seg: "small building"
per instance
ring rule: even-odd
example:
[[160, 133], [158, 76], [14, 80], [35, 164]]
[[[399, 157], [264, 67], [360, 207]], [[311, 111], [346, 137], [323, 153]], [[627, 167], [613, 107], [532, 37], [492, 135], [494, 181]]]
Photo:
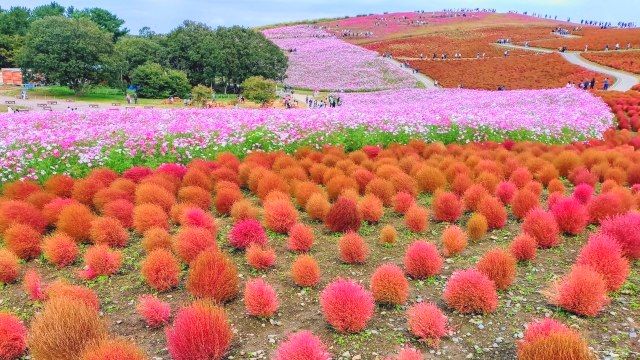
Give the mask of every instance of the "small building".
[[21, 86], [23, 83], [23, 79], [22, 72], [20, 68], [2, 68], [0, 71], [0, 85], [12, 85]]

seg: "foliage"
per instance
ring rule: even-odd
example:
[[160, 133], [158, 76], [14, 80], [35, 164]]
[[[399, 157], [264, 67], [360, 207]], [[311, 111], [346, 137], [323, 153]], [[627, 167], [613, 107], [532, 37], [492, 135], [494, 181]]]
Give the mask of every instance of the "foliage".
[[214, 93], [212, 89], [203, 85], [197, 85], [192, 88], [191, 93], [191, 98], [192, 104], [200, 106], [205, 106], [207, 102], [211, 100]]
[[112, 34], [114, 39], [117, 39], [125, 35], [130, 31], [126, 28], [121, 28], [125, 21], [119, 18], [114, 14], [104, 9], [95, 7], [93, 8], [89, 8], [78, 11], [72, 11], [70, 15], [74, 18], [86, 18], [94, 22], [102, 29]]
[[115, 44], [114, 49], [121, 62], [122, 60], [122, 72], [127, 76], [131, 76], [131, 73], [138, 67], [148, 62], [156, 62], [163, 63], [164, 51], [163, 47], [155, 40], [143, 37], [129, 37], [121, 37]]
[[165, 68], [156, 63], [147, 63], [136, 68], [133, 72], [131, 78], [133, 84], [139, 86], [138, 93], [142, 98], [167, 98], [171, 96], [185, 97], [189, 92], [190, 87], [189, 82], [185, 73], [181, 71]]
[[265, 103], [272, 100], [276, 99], [276, 85], [274, 81], [266, 79], [261, 76], [248, 77], [242, 84], [243, 92], [246, 99], [253, 101], [260, 103]]

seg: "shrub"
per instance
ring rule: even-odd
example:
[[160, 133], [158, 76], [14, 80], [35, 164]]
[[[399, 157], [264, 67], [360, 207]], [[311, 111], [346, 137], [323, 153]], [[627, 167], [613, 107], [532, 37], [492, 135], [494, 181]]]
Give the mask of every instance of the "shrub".
[[488, 191], [480, 184], [473, 184], [467, 188], [464, 192], [463, 196], [463, 200], [466, 208], [475, 211], [481, 200], [486, 196], [490, 195]]
[[103, 211], [103, 215], [105, 216], [114, 218], [120, 221], [121, 224], [126, 228], [133, 228], [133, 221], [134, 205], [129, 201], [120, 199], [110, 202], [104, 205]]
[[463, 211], [463, 204], [454, 193], [446, 192], [437, 192], [433, 201], [432, 205], [432, 209], [434, 217], [437, 221], [448, 222], [453, 222], [457, 221], [460, 217]]
[[276, 291], [265, 280], [258, 278], [256, 279], [252, 279], [247, 282], [245, 286], [244, 299], [245, 308], [250, 315], [260, 317], [271, 317], [278, 309], [279, 303]]
[[417, 279], [422, 279], [439, 274], [441, 272], [443, 264], [443, 260], [438, 252], [437, 247], [433, 244], [423, 240], [419, 240], [414, 242], [408, 247], [404, 257], [404, 264], [405, 270], [410, 277]]
[[552, 288], [547, 293], [547, 297], [551, 303], [573, 313], [586, 316], [596, 316], [609, 301], [607, 294], [607, 284], [602, 276], [590, 267], [577, 265], [572, 268], [570, 272], [561, 279], [553, 284]]
[[181, 188], [178, 192], [178, 198], [181, 203], [187, 203], [192, 204], [204, 210], [208, 210], [211, 206], [212, 198], [211, 200], [211, 195], [208, 191], [201, 187], [197, 186], [186, 186]]
[[242, 82], [241, 86], [243, 90], [243, 94], [248, 100], [253, 101], [259, 103], [266, 103], [276, 99], [276, 85], [275, 81], [265, 78], [261, 76], [252, 76], [247, 78]]
[[[133, 201], [133, 195], [127, 191], [110, 187], [108, 188], [104, 188], [100, 190], [94, 195], [92, 203], [97, 210], [101, 211], [107, 203], [117, 200], [122, 199], [129, 201]], [[135, 188], [135, 184], [132, 184], [134, 188]]]
[[40, 233], [28, 225], [20, 224], [17, 223], [13, 225], [5, 231], [3, 235], [5, 244], [7, 248], [20, 258], [25, 260], [29, 260], [39, 256], [41, 252], [40, 243], [41, 237]]
[[238, 201], [231, 207], [230, 214], [234, 221], [237, 222], [241, 220], [252, 219], [258, 219], [259, 215], [259, 209], [252, 205], [250, 201], [244, 199]]
[[261, 224], [257, 220], [251, 219], [247, 219], [236, 222], [229, 233], [229, 242], [235, 249], [244, 249], [253, 243], [260, 245], [266, 245], [268, 239], [265, 231]]
[[171, 249], [172, 242], [171, 241], [171, 236], [167, 230], [159, 227], [154, 227], [144, 232], [143, 237], [141, 242], [142, 246], [145, 250], [148, 253], [156, 249]]
[[42, 210], [44, 206], [54, 199], [56, 199], [56, 196], [50, 193], [42, 191], [38, 191], [33, 193], [25, 200], [29, 203], [33, 205], [38, 209]]
[[357, 232], [360, 228], [362, 220], [361, 216], [357, 208], [356, 202], [352, 199], [342, 196], [340, 196], [334, 204], [330, 208], [325, 218], [325, 224], [328, 229], [333, 232], [346, 232], [350, 231]]
[[108, 217], [97, 217], [91, 222], [90, 237], [94, 244], [105, 244], [111, 247], [125, 247], [128, 241], [129, 234], [117, 219]]
[[136, 206], [133, 210], [133, 226], [136, 231], [141, 234], [154, 227], [168, 229], [169, 225], [168, 221], [168, 217], [164, 210], [159, 206], [154, 204], [146, 203]]
[[215, 220], [211, 214], [201, 209], [196, 207], [188, 206], [183, 210], [179, 216], [179, 223], [184, 227], [198, 227], [203, 228], [209, 231], [214, 238], [216, 237], [218, 230], [218, 226]]
[[99, 245], [91, 246], [86, 252], [84, 256], [84, 261], [87, 268], [81, 272], [81, 276], [86, 279], [92, 279], [98, 276], [105, 275], [109, 276], [115, 274], [119, 269], [122, 263], [122, 253], [116, 250], [111, 249], [106, 245], [103, 244]]
[[320, 269], [317, 262], [312, 256], [308, 255], [299, 255], [296, 259], [292, 265], [291, 270], [291, 275], [293, 280], [295, 284], [301, 287], [311, 287], [316, 286], [320, 279]]
[[378, 177], [376, 177], [367, 183], [365, 190], [365, 194], [374, 196], [387, 206], [391, 205], [393, 196], [395, 192], [394, 187], [392, 182]]
[[81, 360], [110, 360], [114, 359], [123, 360], [145, 360], [147, 359], [142, 350], [132, 343], [123, 339], [104, 339], [99, 342], [92, 343], [86, 347], [80, 359]]
[[404, 304], [407, 300], [409, 295], [409, 284], [401, 268], [396, 265], [391, 263], [387, 263], [380, 266], [376, 269], [371, 277], [370, 284], [373, 296], [376, 302], [385, 304], [396, 305]]
[[463, 314], [474, 313], [491, 313], [497, 308], [498, 302], [498, 298], [494, 282], [476, 269], [456, 270], [450, 277], [445, 286], [443, 297], [447, 305], [452, 308]]
[[179, 310], [172, 325], [165, 330], [167, 345], [172, 359], [179, 360], [205, 359], [210, 360], [221, 360], [229, 349], [231, 344], [232, 332], [224, 309], [207, 301], [197, 301], [191, 305]]
[[0, 283], [8, 284], [16, 281], [18, 277], [20, 269], [20, 259], [12, 252], [4, 248], [0, 248]]
[[37, 359], [77, 360], [88, 344], [104, 339], [107, 334], [106, 327], [95, 309], [89, 307], [82, 302], [71, 298], [66, 298], [51, 299], [46, 303], [42, 312], [36, 315], [31, 324], [28, 345], [31, 357]]
[[316, 336], [310, 331], [300, 331], [288, 335], [286, 340], [279, 345], [274, 356], [273, 360], [303, 360], [329, 360], [332, 358], [330, 353], [327, 352], [327, 348], [320, 338]]
[[425, 341], [431, 346], [437, 347], [441, 338], [447, 335], [448, 331], [448, 319], [436, 305], [432, 303], [421, 302], [414, 305], [407, 310], [408, 323], [410, 332], [421, 341]]
[[556, 320], [551, 318], [545, 318], [541, 320], [535, 320], [530, 323], [526, 325], [526, 328], [523, 337], [523, 342], [531, 342], [536, 340], [540, 338], [548, 336], [554, 333], [567, 332], [572, 331], [567, 326]]
[[157, 249], [150, 252], [141, 263], [141, 272], [147, 284], [157, 291], [166, 291], [178, 285], [179, 281], [180, 267], [178, 261], [171, 252], [165, 249]]
[[424, 358], [423, 354], [418, 350], [414, 348], [408, 346], [404, 346], [399, 352], [397, 356], [391, 358], [387, 358], [384, 360], [423, 360]]
[[218, 303], [225, 303], [235, 298], [238, 292], [238, 274], [237, 269], [233, 261], [226, 255], [216, 249], [210, 248], [200, 253], [191, 264], [189, 269], [187, 283], [187, 289], [189, 293], [197, 297], [210, 299]]
[[288, 238], [287, 245], [288, 250], [296, 252], [306, 252], [310, 250], [313, 244], [314, 240], [314, 236], [312, 228], [301, 223], [297, 223], [290, 229]]
[[14, 200], [0, 202], [0, 231], [3, 232], [13, 225], [18, 224], [28, 225], [40, 233], [44, 232], [47, 222], [40, 210], [27, 202]]
[[586, 207], [580, 203], [580, 201], [572, 197], [562, 198], [555, 202], [551, 207], [551, 211], [555, 218], [561, 231], [568, 234], [577, 235], [583, 231], [589, 222], [589, 214]]
[[401, 191], [396, 193], [392, 200], [394, 211], [403, 215], [409, 208], [415, 204], [415, 200], [413, 196], [407, 192]]
[[408, 209], [404, 216], [404, 222], [407, 228], [411, 231], [416, 233], [420, 233], [425, 232], [428, 228], [429, 218], [429, 214], [428, 210], [418, 205], [414, 205]]
[[94, 180], [87, 178], [76, 180], [74, 184], [72, 194], [72, 198], [83, 204], [88, 206], [92, 205], [94, 196], [98, 191], [107, 187], [107, 185], [99, 181]]
[[143, 295], [138, 298], [138, 303], [136, 307], [137, 312], [149, 327], [154, 328], [160, 327], [168, 324], [171, 316], [171, 308], [169, 303], [159, 300], [156, 296], [150, 295]]
[[391, 225], [386, 225], [381, 229], [380, 234], [380, 241], [382, 244], [386, 244], [391, 245], [395, 243], [398, 235], [396, 229]]
[[587, 243], [580, 252], [575, 265], [582, 265], [590, 267], [594, 270], [601, 274], [606, 282], [608, 291], [616, 291], [623, 285], [630, 273], [629, 262], [623, 255], [621, 247], [614, 239], [607, 235], [603, 234], [595, 234], [590, 237]]
[[71, 285], [62, 280], [57, 280], [48, 285], [45, 290], [46, 295], [49, 300], [60, 298], [66, 299], [67, 298], [81, 301], [85, 305], [97, 311], [99, 310], [99, 302], [97, 294], [92, 290], [83, 286]]
[[526, 189], [521, 189], [515, 194], [511, 203], [511, 208], [513, 213], [518, 219], [522, 219], [527, 215], [529, 211], [539, 206], [539, 196], [530, 191]]
[[68, 205], [74, 203], [78, 203], [75, 200], [66, 198], [55, 198], [43, 206], [42, 210], [41, 212], [46, 221], [47, 225], [53, 225], [58, 221], [60, 213], [64, 207]]
[[467, 233], [470, 239], [474, 241], [477, 241], [481, 239], [486, 235], [488, 228], [487, 220], [485, 216], [479, 213], [473, 213], [467, 222], [466, 227]]
[[507, 288], [514, 282], [516, 274], [516, 258], [506, 251], [501, 249], [492, 249], [485, 253], [481, 258], [476, 265], [476, 268], [494, 282], [497, 289], [499, 290], [503, 290]]
[[631, 212], [626, 214], [614, 216], [604, 221], [600, 229], [601, 232], [614, 238], [620, 245], [625, 256], [633, 260], [636, 259], [640, 259], [640, 235], [636, 229], [640, 228], [640, 214], [633, 212]]
[[294, 224], [298, 222], [298, 214], [294, 206], [287, 200], [273, 200], [271, 201], [267, 201], [264, 205], [264, 216], [265, 226], [269, 229], [277, 233], [286, 234]]
[[136, 183], [138, 183], [145, 178], [153, 173], [151, 169], [147, 167], [139, 166], [135, 166], [126, 170], [122, 173], [122, 177], [133, 181]]
[[384, 213], [383, 202], [376, 196], [371, 194], [367, 194], [360, 202], [358, 205], [358, 208], [363, 220], [372, 223], [376, 223], [380, 220]]
[[20, 358], [25, 353], [27, 346], [27, 329], [17, 316], [6, 312], [0, 312], [0, 359], [7, 360], [15, 360]]
[[594, 359], [586, 343], [577, 332], [573, 331], [557, 321], [552, 319], [546, 319], [539, 321], [535, 321], [527, 325], [524, 336], [524, 340], [518, 343], [518, 360], [547, 360], [564, 359], [587, 360]]
[[509, 249], [512, 255], [519, 261], [530, 261], [536, 259], [537, 247], [537, 242], [530, 234], [522, 233], [516, 236], [510, 245]]
[[339, 252], [341, 261], [348, 264], [361, 264], [365, 263], [369, 255], [369, 249], [364, 239], [355, 232], [348, 232], [342, 236], [339, 241]]
[[22, 285], [23, 289], [28, 295], [31, 301], [43, 301], [46, 297], [44, 293], [42, 283], [42, 279], [39, 273], [34, 269], [30, 269], [25, 272], [23, 279]]
[[415, 176], [419, 186], [422, 192], [430, 193], [434, 193], [438, 189], [445, 187], [446, 183], [446, 178], [442, 172], [438, 169], [430, 166], [424, 166], [417, 172]]
[[449, 225], [443, 232], [441, 238], [442, 243], [444, 248], [443, 252], [445, 257], [451, 257], [456, 255], [462, 252], [467, 247], [468, 241], [466, 233], [459, 227], [455, 225]]
[[243, 198], [242, 193], [238, 189], [234, 188], [223, 188], [218, 190], [216, 194], [214, 199], [214, 203], [216, 210], [219, 214], [229, 214], [232, 206], [236, 202]]
[[535, 208], [527, 214], [522, 224], [522, 230], [533, 237], [536, 241], [539, 247], [544, 248], [550, 248], [556, 246], [560, 243], [561, 239], [559, 235], [560, 231], [554, 217], [551, 213], [545, 211], [540, 208]]
[[490, 229], [499, 229], [505, 226], [507, 219], [507, 214], [506, 210], [504, 206], [500, 201], [500, 200], [492, 196], [485, 196], [480, 202], [477, 209], [480, 214], [484, 215], [487, 220], [487, 224]]
[[513, 199], [518, 188], [511, 182], [505, 181], [501, 181], [496, 188], [495, 194], [500, 200], [504, 205], [510, 204]]
[[374, 306], [374, 301], [372, 295], [361, 286], [352, 280], [342, 279], [337, 279], [325, 287], [320, 296], [320, 303], [325, 320], [336, 330], [341, 333], [356, 333], [362, 331], [366, 326], [373, 314]]
[[624, 211], [622, 202], [619, 196], [613, 192], [606, 192], [594, 197], [592, 197], [587, 205], [591, 223], [598, 224], [610, 217], [623, 213]]
[[572, 197], [576, 198], [581, 203], [584, 205], [588, 204], [594, 192], [594, 188], [591, 186], [587, 184], [580, 184], [575, 187]]
[[191, 263], [200, 253], [209, 248], [213, 248], [217, 247], [216, 240], [208, 230], [200, 227], [183, 227], [174, 235], [173, 242], [173, 249], [180, 259], [181, 259], [187, 263]]
[[48, 178], [43, 184], [45, 190], [60, 197], [70, 197], [72, 193], [74, 184], [74, 179], [67, 175], [61, 174], [57, 174]]
[[276, 255], [274, 250], [266, 246], [255, 244], [251, 244], [247, 249], [245, 256], [248, 264], [252, 267], [259, 270], [265, 270], [275, 265], [276, 259]]
[[157, 63], [150, 62], [137, 66], [131, 74], [131, 82], [137, 84], [141, 87], [137, 91], [141, 98], [167, 98], [171, 96], [177, 96], [184, 99], [190, 92], [191, 87], [186, 73], [185, 72], [164, 67]]
[[319, 193], [316, 193], [310, 196], [305, 206], [305, 211], [309, 216], [313, 220], [323, 221], [328, 213], [331, 207], [331, 205], [325, 196]]

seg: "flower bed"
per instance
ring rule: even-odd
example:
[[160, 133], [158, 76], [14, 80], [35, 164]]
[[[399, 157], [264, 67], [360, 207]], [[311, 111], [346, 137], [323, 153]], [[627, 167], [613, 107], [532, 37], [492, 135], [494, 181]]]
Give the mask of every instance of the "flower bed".
[[136, 165], [155, 166], [164, 162], [184, 162], [197, 157], [209, 158], [226, 149], [241, 156], [251, 149], [283, 149], [289, 151], [305, 145], [317, 147], [326, 144], [342, 145], [349, 149], [355, 149], [367, 144], [387, 144], [393, 142], [406, 142], [413, 138], [447, 142], [465, 142], [477, 140], [532, 139], [548, 142], [566, 142], [600, 136], [612, 123], [612, 116], [606, 104], [589, 94], [575, 89], [493, 92], [466, 90], [425, 90], [414, 89], [371, 93], [342, 94], [343, 106], [336, 108], [312, 109], [237, 109], [187, 110], [133, 109], [121, 111], [65, 112], [40, 112], [1, 115], [0, 146], [0, 181], [23, 177], [42, 178], [54, 173], [84, 174], [90, 168], [103, 165], [120, 171]]
[[535, 41], [530, 42], [531, 46], [556, 49], [562, 46], [566, 46], [570, 50], [583, 51], [588, 44], [589, 50], [603, 50], [607, 44], [610, 49], [614, 49], [616, 42], [620, 44], [621, 48], [626, 48], [627, 44], [631, 43], [633, 48], [640, 48], [640, 28], [622, 29], [602, 29], [589, 27], [583, 29], [581, 37], [571, 38], [559, 38]]
[[381, 57], [376, 53], [345, 42], [322, 30], [309, 26], [300, 25], [266, 30], [262, 32], [289, 55], [289, 67], [286, 74], [285, 84], [298, 88], [320, 90], [368, 91], [373, 90], [407, 88], [415, 87], [416, 81], [411, 74], [388, 59]]
[[600, 52], [582, 53], [581, 56], [588, 60], [607, 66], [626, 71], [638, 74], [640, 74], [640, 51], [623, 51], [619, 52]]
[[599, 94], [611, 108], [616, 117], [619, 130], [620, 129], [626, 129], [636, 131], [640, 131], [640, 87], [635, 91], [628, 91], [624, 93], [620, 92], [599, 92]]

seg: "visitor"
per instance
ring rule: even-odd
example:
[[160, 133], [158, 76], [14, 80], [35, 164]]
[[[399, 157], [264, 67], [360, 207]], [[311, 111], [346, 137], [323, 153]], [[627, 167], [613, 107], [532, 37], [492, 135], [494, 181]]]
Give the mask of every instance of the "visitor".
[[9, 106], [7, 108], [7, 112], [9, 113], [13, 113], [15, 112], [13, 108]]
[[590, 90], [591, 89], [595, 89], [594, 88], [596, 84], [596, 80], [595, 77], [593, 77], [589, 85]]
[[609, 46], [610, 45], [606, 44], [604, 50], [605, 51], [609, 51]]
[[127, 93], [125, 97], [127, 104], [131, 104], [131, 97], [129, 93]]
[[610, 84], [609, 83], [609, 79], [607, 78], [604, 79], [603, 90], [605, 90], [605, 91], [609, 89]]
[[138, 102], [138, 97], [137, 92], [134, 92], [133, 95], [134, 104], [137, 104]]
[[584, 52], [588, 52], [588, 46], [589, 48], [588, 43], [586, 46], [585, 44], [585, 48]]
[[620, 44], [618, 43], [616, 43], [615, 48], [616, 51], [620, 50]]

